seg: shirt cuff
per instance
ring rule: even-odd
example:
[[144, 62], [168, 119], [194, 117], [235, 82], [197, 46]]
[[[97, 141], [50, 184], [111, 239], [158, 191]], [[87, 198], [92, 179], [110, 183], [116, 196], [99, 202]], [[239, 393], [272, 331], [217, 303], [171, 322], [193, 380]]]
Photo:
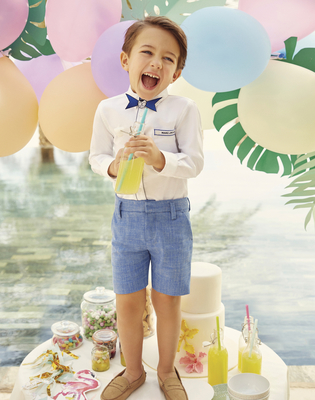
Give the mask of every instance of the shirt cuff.
[[175, 176], [176, 168], [177, 170], [178, 161], [176, 155], [173, 153], [161, 150], [160, 150], [164, 156], [165, 158], [165, 165], [163, 169], [159, 172], [161, 175], [170, 176]]

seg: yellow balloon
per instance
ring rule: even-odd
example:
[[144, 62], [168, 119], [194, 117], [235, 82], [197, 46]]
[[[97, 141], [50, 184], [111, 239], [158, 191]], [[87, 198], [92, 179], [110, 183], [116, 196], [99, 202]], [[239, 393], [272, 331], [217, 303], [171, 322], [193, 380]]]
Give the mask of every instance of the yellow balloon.
[[264, 72], [254, 81], [241, 89], [238, 101], [238, 113], [240, 122], [247, 135], [261, 146], [272, 151], [285, 154], [302, 154], [315, 150], [315, 136], [314, 132], [315, 122], [314, 106], [315, 102], [315, 73], [307, 69], [288, 63], [272, 60], [268, 65]]
[[193, 100], [197, 105], [201, 115], [202, 127], [205, 130], [214, 128], [213, 124], [213, 120], [214, 112], [212, 108], [212, 99], [215, 93], [211, 92], [204, 91], [196, 88], [190, 84], [182, 77], [181, 77], [174, 82], [174, 83], [170, 85], [168, 90], [170, 95], [176, 95], [189, 98]]
[[8, 57], [0, 57], [0, 119], [1, 123], [0, 136], [0, 157], [8, 156], [22, 149], [29, 141], [32, 137], [36, 129], [38, 120], [38, 104], [36, 95], [31, 85], [25, 77], [15, 65]]
[[94, 116], [98, 105], [101, 101], [107, 98], [96, 85], [92, 75], [90, 62], [78, 65], [63, 72], [51, 81], [45, 89], [40, 101], [39, 110], [39, 123], [47, 139], [55, 146], [62, 150], [70, 152], [80, 152], [89, 150], [92, 133]]

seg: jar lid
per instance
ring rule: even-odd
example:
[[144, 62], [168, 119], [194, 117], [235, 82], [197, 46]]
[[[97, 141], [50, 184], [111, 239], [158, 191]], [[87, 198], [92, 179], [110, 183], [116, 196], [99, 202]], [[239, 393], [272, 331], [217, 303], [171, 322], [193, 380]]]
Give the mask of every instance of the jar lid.
[[94, 290], [86, 292], [83, 296], [84, 300], [85, 300], [92, 303], [99, 303], [97, 304], [111, 302], [116, 299], [115, 298], [115, 293], [111, 290], [106, 290], [105, 287], [98, 287]]
[[75, 323], [70, 321], [60, 321], [55, 323], [51, 326], [51, 328], [52, 332], [57, 335], [60, 336], [70, 336], [75, 334], [79, 332], [80, 331], [80, 327]]
[[107, 344], [111, 342], [115, 342], [117, 339], [117, 335], [114, 331], [107, 329], [97, 330], [92, 336], [92, 339], [95, 345], [96, 344], [102, 345], [103, 344]]

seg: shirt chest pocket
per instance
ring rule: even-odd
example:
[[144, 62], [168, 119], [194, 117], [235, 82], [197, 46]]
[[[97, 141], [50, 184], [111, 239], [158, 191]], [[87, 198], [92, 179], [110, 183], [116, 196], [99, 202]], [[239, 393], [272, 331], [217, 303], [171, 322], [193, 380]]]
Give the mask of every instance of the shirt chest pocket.
[[154, 129], [154, 135], [153, 137], [154, 141], [160, 150], [168, 151], [173, 153], [177, 153], [178, 151], [177, 143], [176, 138], [176, 132], [173, 128], [172, 130], [166, 129]]

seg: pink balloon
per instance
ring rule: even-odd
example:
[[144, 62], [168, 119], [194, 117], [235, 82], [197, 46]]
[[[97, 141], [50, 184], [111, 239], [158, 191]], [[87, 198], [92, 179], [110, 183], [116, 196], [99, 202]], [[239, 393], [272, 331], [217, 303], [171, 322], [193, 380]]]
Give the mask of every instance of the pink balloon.
[[125, 31], [136, 21], [124, 21], [114, 25], [105, 31], [98, 40], [94, 48], [92, 55], [91, 65], [93, 77], [100, 90], [108, 97], [111, 97], [126, 92], [129, 86], [129, 75], [121, 66], [120, 59], [120, 55], [124, 41]]
[[284, 41], [292, 36], [297, 36], [299, 40], [306, 36], [315, 30], [315, 0], [239, 0], [239, 4], [238, 9], [248, 13], [258, 20], [266, 30], [269, 36], [271, 43], [273, 52], [284, 48]]
[[27, 22], [29, 11], [29, 7], [28, 0], [0, 0], [0, 49], [4, 49], [15, 41], [19, 36], [22, 32]]
[[63, 60], [74, 62], [80, 61], [90, 56], [97, 41], [103, 32], [111, 26], [120, 21], [122, 7], [121, 0], [61, 0], [48, 0], [46, 8], [46, 23], [48, 36], [55, 51]]
[[47, 56], [41, 56], [37, 58], [26, 61], [15, 61], [15, 64], [31, 84], [36, 94], [38, 102], [39, 103], [41, 97], [44, 90], [49, 83], [58, 75], [65, 70], [64, 69], [62, 63], [59, 56], [55, 54]]

